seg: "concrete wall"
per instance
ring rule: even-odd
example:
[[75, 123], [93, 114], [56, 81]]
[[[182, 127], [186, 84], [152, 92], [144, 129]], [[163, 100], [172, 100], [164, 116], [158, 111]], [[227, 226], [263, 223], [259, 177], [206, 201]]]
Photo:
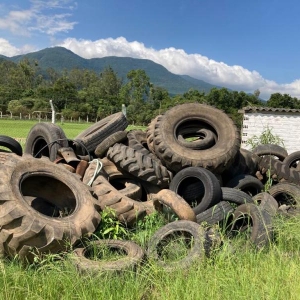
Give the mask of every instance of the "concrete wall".
[[268, 128], [271, 130], [272, 134], [280, 137], [283, 141], [285, 147], [289, 154], [296, 151], [300, 151], [300, 113], [295, 113], [273, 112], [272, 113], [266, 112], [255, 112], [257, 113], [249, 112], [245, 112], [244, 116], [242, 132], [242, 143], [241, 147], [247, 149], [251, 150], [251, 147], [246, 144], [247, 140], [251, 138], [255, 135], [260, 136], [263, 131]]

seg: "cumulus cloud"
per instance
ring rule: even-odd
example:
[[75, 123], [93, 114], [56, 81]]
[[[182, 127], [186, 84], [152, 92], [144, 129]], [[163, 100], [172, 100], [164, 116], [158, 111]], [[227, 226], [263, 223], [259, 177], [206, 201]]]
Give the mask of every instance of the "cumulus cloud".
[[206, 81], [212, 84], [223, 86], [236, 90], [242, 90], [246, 92], [254, 92], [254, 90], [259, 89], [261, 93], [260, 96], [265, 99], [269, 98], [270, 94], [275, 93], [286, 93], [294, 97], [300, 98], [300, 79], [286, 84], [279, 84], [271, 80], [265, 79], [255, 70], [249, 70], [237, 65], [230, 66], [223, 62], [218, 62], [200, 54], [188, 54], [182, 49], [176, 49], [172, 47], [159, 50], [147, 47], [142, 43], [136, 41], [130, 42], [123, 37], [114, 39], [110, 38], [93, 41], [89, 40], [78, 40], [74, 38], [69, 38], [62, 42], [60, 45], [85, 58], [97, 58], [108, 56], [130, 57], [144, 59], [149, 59], [157, 63], [162, 65], [171, 72], [180, 75], [188, 75], [192, 77]]
[[[27, 36], [27, 37], [31, 36], [33, 31], [38, 31], [49, 35], [53, 35], [59, 32], [67, 32], [73, 29], [76, 23], [68, 21], [68, 19], [72, 14], [64, 12], [67, 11], [71, 11], [76, 8], [76, 2], [69, 0], [56, 1], [52, 0], [48, 1], [34, 0], [30, 0], [31, 5], [29, 9], [23, 10], [22, 9], [9, 11], [0, 15], [0, 29], [10, 31], [13, 35]], [[63, 10], [63, 13], [53, 13], [54, 9], [57, 12]]]
[[2, 38], [0, 38], [0, 54], [4, 55], [8, 57], [12, 57], [12, 56], [24, 54], [30, 52], [36, 51], [36, 50], [33, 46], [29, 45], [25, 45], [21, 48], [18, 48], [10, 44], [9, 41], [6, 40]]

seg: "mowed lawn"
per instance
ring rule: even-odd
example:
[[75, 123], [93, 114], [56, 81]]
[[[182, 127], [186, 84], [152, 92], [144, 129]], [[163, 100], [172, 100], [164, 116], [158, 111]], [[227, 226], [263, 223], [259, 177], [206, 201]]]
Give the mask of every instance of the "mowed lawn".
[[[40, 123], [36, 120], [20, 120], [0, 119], [0, 135], [6, 135], [18, 139], [16, 140], [21, 140], [26, 139], [30, 130], [35, 124]], [[72, 139], [76, 137], [80, 133], [84, 130], [93, 125], [94, 123], [86, 123], [66, 122], [62, 123], [57, 121], [56, 125], [60, 126], [63, 130], [65, 134], [68, 139]], [[146, 126], [133, 126], [129, 125], [127, 130], [136, 129], [146, 129]]]

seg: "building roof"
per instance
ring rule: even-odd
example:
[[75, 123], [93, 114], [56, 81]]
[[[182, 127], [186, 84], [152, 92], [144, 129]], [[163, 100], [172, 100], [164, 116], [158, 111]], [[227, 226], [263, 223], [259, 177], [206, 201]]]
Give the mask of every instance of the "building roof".
[[281, 108], [264, 107], [246, 106], [248, 107], [244, 107], [241, 109], [237, 111], [240, 113], [249, 113], [266, 112], [270, 112], [270, 113], [274, 112], [281, 113], [281, 112], [286, 113], [300, 113], [300, 109]]

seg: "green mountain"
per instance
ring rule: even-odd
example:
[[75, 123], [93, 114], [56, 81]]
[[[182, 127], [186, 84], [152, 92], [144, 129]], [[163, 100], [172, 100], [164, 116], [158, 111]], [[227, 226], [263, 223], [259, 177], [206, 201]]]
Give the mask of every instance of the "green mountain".
[[163, 66], [147, 59], [138, 59], [127, 57], [118, 57], [112, 56], [101, 58], [85, 59], [77, 55], [68, 49], [61, 47], [54, 47], [52, 48], [47, 48], [36, 52], [10, 57], [1, 56], [1, 57], [16, 63], [25, 58], [38, 61], [39, 66], [43, 74], [47, 68], [52, 68], [57, 71], [61, 71], [65, 69], [69, 70], [74, 68], [95, 70], [95, 72], [99, 73], [109, 66], [122, 78], [126, 81], [126, 76], [129, 71], [135, 69], [143, 69], [149, 77], [151, 82], [156, 86], [162, 87], [168, 90], [171, 95], [186, 93], [190, 89], [195, 89], [200, 91], [209, 92], [214, 87], [221, 88], [218, 86], [212, 85], [204, 81], [196, 79], [186, 75], [176, 75], [170, 72]]

